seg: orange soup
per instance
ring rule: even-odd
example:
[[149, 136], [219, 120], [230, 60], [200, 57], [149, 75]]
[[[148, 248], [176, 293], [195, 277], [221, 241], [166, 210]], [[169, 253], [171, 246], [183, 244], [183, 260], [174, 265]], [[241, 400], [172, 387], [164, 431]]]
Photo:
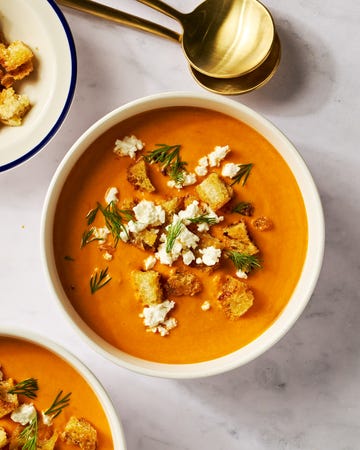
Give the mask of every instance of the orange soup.
[[286, 163], [273, 146], [251, 127], [229, 116], [205, 109], [188, 107], [173, 107], [146, 112], [119, 123], [95, 141], [80, 158], [64, 185], [58, 202], [54, 228], [54, 248], [58, 272], [65, 292], [80, 317], [100, 336], [109, 343], [127, 353], [148, 360], [166, 363], [195, 363], [219, 357], [239, 349], [255, 339], [271, 325], [286, 305], [299, 279], [307, 250], [307, 217], [302, 197], [294, 177]]
[[[11, 439], [15, 439], [24, 430], [28, 430], [28, 437], [33, 436], [34, 428], [30, 423], [32, 419], [29, 412], [28, 420], [26, 424], [26, 408], [35, 408], [37, 419], [36, 424], [38, 444], [43, 444], [42, 448], [51, 449], [55, 445], [55, 449], [79, 449], [80, 447], [69, 440], [69, 420], [78, 421], [83, 425], [83, 432], [91, 430], [90, 434], [96, 443], [88, 442], [88, 448], [95, 448], [107, 450], [113, 449], [111, 433], [107, 419], [100, 403], [92, 389], [79, 373], [64, 360], [48, 350], [31, 342], [10, 337], [0, 337], [0, 359], [1, 367], [0, 396], [0, 442], [2, 433], [5, 429], [11, 447]], [[55, 417], [59, 407], [61, 412]], [[21, 423], [25, 416], [25, 422]], [[27, 442], [21, 441], [22, 445]]]

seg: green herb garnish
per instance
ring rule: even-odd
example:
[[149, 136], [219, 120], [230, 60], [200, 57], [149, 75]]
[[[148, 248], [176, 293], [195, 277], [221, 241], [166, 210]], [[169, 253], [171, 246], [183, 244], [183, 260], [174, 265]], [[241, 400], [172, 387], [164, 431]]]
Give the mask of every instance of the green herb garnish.
[[80, 247], [82, 248], [88, 244], [94, 241], [101, 240], [101, 238], [98, 238], [94, 236], [94, 228], [90, 228], [84, 232], [81, 239], [81, 243]]
[[71, 392], [67, 394], [62, 397], [63, 391], [61, 390], [57, 395], [54, 400], [50, 407], [43, 414], [51, 416], [53, 420], [54, 419], [60, 414], [65, 407], [69, 406], [70, 400]]
[[177, 221], [169, 226], [167, 230], [166, 243], [166, 253], [170, 253], [174, 245], [175, 241], [180, 234], [183, 228], [183, 224], [181, 221]]
[[117, 207], [116, 202], [110, 202], [105, 208], [98, 202], [98, 207], [104, 217], [106, 225], [113, 237], [115, 247], [121, 237], [121, 233], [125, 233], [127, 236], [128, 232], [123, 220], [129, 220], [133, 219], [133, 217], [130, 210], [122, 210]]
[[37, 448], [38, 432], [38, 424], [37, 413], [27, 426], [23, 429], [19, 435], [19, 439], [22, 444], [23, 442], [22, 450], [36, 450]]
[[233, 181], [231, 184], [231, 186], [235, 184], [240, 183], [241, 180], [242, 182], [242, 186], [244, 186], [250, 174], [252, 168], [254, 164], [252, 163], [248, 163], [250, 164], [240, 164], [238, 165], [239, 169], [238, 173], [236, 175], [233, 179]]
[[230, 259], [233, 263], [236, 269], [247, 273], [254, 269], [258, 269], [262, 267], [259, 259], [257, 256], [253, 255], [246, 254], [235, 251], [228, 251], [226, 254]]
[[89, 212], [86, 216], [88, 226], [89, 225], [91, 225], [94, 221], [96, 217], [97, 213], [99, 209], [99, 207], [97, 207], [93, 209], [89, 211]]
[[187, 164], [186, 162], [182, 161], [179, 154], [181, 146], [179, 145], [155, 144], [158, 148], [150, 152], [144, 156], [145, 161], [151, 164], [156, 163], [161, 164], [161, 170], [165, 172], [176, 184], [181, 184], [184, 179], [184, 171]]
[[29, 378], [20, 382], [8, 391], [9, 394], [16, 394], [23, 395], [31, 399], [33, 399], [37, 397], [36, 391], [38, 391], [38, 384], [37, 380], [33, 378]]
[[234, 206], [231, 211], [232, 212], [238, 213], [245, 216], [251, 216], [253, 213], [254, 208], [252, 204], [248, 202], [240, 202]]
[[100, 270], [100, 272], [96, 272], [91, 276], [90, 281], [90, 286], [91, 294], [93, 294], [98, 290], [103, 287], [112, 279], [110, 275], [108, 273], [108, 267], [105, 269]]
[[65, 255], [64, 258], [65, 260], [70, 261], [74, 261], [76, 260], [72, 257], [68, 255]]
[[217, 218], [213, 216], [209, 216], [205, 214], [202, 214], [202, 215], [193, 218], [189, 218], [185, 219], [190, 221], [190, 222], [195, 224], [206, 223], [210, 225], [216, 224], [217, 222]]

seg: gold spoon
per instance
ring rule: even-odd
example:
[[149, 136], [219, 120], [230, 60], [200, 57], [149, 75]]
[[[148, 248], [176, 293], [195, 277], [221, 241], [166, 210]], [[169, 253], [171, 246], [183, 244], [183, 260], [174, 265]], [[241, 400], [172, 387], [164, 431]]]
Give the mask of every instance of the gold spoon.
[[[248, 92], [261, 86], [269, 80], [275, 72], [280, 60], [280, 42], [276, 34], [267, 59], [255, 69], [242, 76], [227, 79], [210, 77], [203, 74], [190, 66], [194, 78], [201, 86], [213, 92], [228, 95], [236, 95]], [[179, 34], [160, 25], [147, 20], [95, 2], [90, 0], [57, 0], [57, 3], [84, 12], [124, 25], [152, 33], [156, 35], [180, 42], [182, 37]]]
[[269, 54], [272, 45], [275, 32], [274, 24], [270, 12], [257, 0], [206, 0], [197, 7], [191, 13], [185, 14], [178, 11], [166, 4], [161, 0], [137, 0], [179, 21], [183, 29], [181, 43], [187, 59], [194, 69], [209, 76], [220, 78], [231, 78], [240, 76], [252, 70], [261, 64]]
[[[189, 63], [198, 71], [206, 75], [223, 78], [231, 78], [240, 76], [252, 70], [262, 63], [267, 56], [271, 48], [274, 36], [274, 25], [270, 12], [257, 0], [206, 0], [202, 3], [191, 13], [183, 14], [160, 0], [136, 0], [142, 3], [170, 16], [180, 22], [183, 28], [183, 34], [179, 39]], [[64, 4], [75, 3], [83, 7], [89, 8], [87, 1], [79, 0], [58, 2]]]

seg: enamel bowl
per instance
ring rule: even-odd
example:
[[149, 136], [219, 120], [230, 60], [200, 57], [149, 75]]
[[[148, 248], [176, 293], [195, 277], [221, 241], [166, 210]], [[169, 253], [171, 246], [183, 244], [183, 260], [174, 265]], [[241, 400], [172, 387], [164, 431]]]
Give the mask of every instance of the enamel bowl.
[[[98, 380], [88, 368], [78, 359], [68, 351], [59, 345], [47, 338], [23, 329], [14, 329], [14, 327], [0, 327], [0, 338], [7, 338], [14, 339], [21, 342], [27, 342], [33, 344], [38, 347], [42, 347], [61, 359], [75, 370], [91, 388], [98, 400], [105, 414], [111, 432], [114, 448], [118, 450], [126, 450], [126, 445], [122, 426], [112, 403], [108, 395]], [[51, 365], [51, 354], [50, 359], [45, 363]], [[0, 343], [0, 355], [1, 353], [1, 341]], [[4, 367], [1, 369], [5, 370], [8, 368]]]
[[32, 50], [35, 56], [34, 71], [26, 78], [18, 82], [15, 86], [16, 92], [28, 95], [32, 106], [24, 118], [22, 126], [14, 127], [0, 125], [0, 172], [11, 169], [28, 160], [42, 149], [56, 133], [63, 122], [69, 109], [74, 93], [77, 72], [75, 47], [69, 27], [61, 11], [53, 0], [0, 0], [0, 29], [8, 42], [20, 40], [27, 44]]
[[[42, 218], [41, 235], [42, 255], [46, 273], [52, 293], [57, 300], [63, 311], [80, 333], [93, 348], [117, 364], [140, 373], [154, 376], [174, 378], [189, 378], [202, 377], [222, 373], [240, 366], [256, 358], [272, 346], [286, 333], [299, 317], [311, 297], [322, 265], [324, 242], [324, 222], [321, 202], [314, 182], [303, 160], [292, 144], [278, 129], [262, 116], [247, 107], [232, 100], [209, 94], [180, 93], [160, 94], [137, 100], [118, 108], [98, 121], [83, 134], [71, 148], [59, 166], [53, 178], [46, 197]], [[125, 119], [149, 110], [173, 106], [190, 106], [206, 108], [221, 112], [244, 122], [256, 130], [274, 146], [290, 167], [302, 193], [308, 220], [308, 247], [302, 272], [293, 293], [286, 306], [271, 326], [256, 339], [238, 350], [225, 356], [204, 362], [188, 364], [166, 364], [153, 362], [134, 357], [119, 350], [102, 339], [87, 326], [73, 308], [63, 289], [56, 269], [53, 245], [53, 233], [54, 217], [58, 198], [67, 176], [79, 158], [96, 139], [113, 126]]]

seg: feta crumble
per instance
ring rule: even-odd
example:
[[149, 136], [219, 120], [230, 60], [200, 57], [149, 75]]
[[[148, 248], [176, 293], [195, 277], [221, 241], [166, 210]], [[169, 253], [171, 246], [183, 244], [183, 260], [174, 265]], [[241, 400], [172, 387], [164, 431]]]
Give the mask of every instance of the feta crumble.
[[35, 417], [37, 413], [35, 408], [33, 404], [32, 403], [28, 404], [24, 403], [13, 411], [10, 416], [13, 421], [17, 423], [19, 423], [24, 426], [30, 423]]
[[111, 261], [113, 259], [113, 255], [110, 253], [106, 251], [103, 255], [103, 258], [107, 261]]
[[167, 183], [168, 186], [172, 188], [182, 189], [184, 187], [189, 186], [195, 184], [197, 180], [196, 176], [197, 175], [193, 173], [183, 172], [183, 178], [181, 182], [177, 182], [173, 180], [169, 180]]
[[149, 270], [153, 268], [155, 265], [157, 261], [157, 260], [154, 255], [149, 255], [144, 261], [144, 268], [145, 270]]
[[158, 226], [165, 222], [165, 210], [159, 205], [155, 205], [154, 202], [146, 200], [142, 200], [132, 209], [138, 222], [145, 224], [145, 227], [149, 225]]
[[230, 147], [227, 145], [223, 146], [216, 146], [212, 152], [208, 154], [208, 159], [210, 168], [211, 167], [217, 167], [221, 164], [220, 163], [226, 156], [230, 151]]
[[199, 250], [199, 251], [202, 256], [198, 258], [197, 259], [196, 261], [199, 265], [198, 260], [202, 260], [200, 261], [207, 266], [214, 266], [219, 260], [221, 256], [221, 249], [218, 249], [213, 246], [209, 246]]
[[118, 203], [118, 196], [119, 192], [117, 188], [115, 187], [112, 187], [108, 188], [105, 194], [105, 200], [106, 204], [110, 204], [112, 202], [116, 203], [117, 201]]
[[208, 301], [204, 301], [201, 306], [201, 309], [204, 311], [208, 311], [211, 307], [210, 302]]
[[106, 242], [107, 238], [107, 237], [110, 233], [109, 229], [106, 227], [101, 228], [97, 227], [94, 227], [93, 226], [92, 231], [94, 238], [99, 240], [99, 244], [103, 244]]
[[199, 176], [203, 176], [207, 175], [208, 171], [208, 167], [209, 163], [208, 158], [206, 155], [198, 160], [198, 164], [195, 168], [194, 170], [197, 175]]
[[51, 426], [53, 422], [51, 415], [47, 414], [46, 415], [44, 411], [41, 412], [43, 424], [47, 426]]
[[225, 177], [234, 178], [238, 173], [240, 169], [239, 165], [237, 164], [232, 163], [228, 163], [224, 165], [222, 169], [221, 175]]
[[246, 279], [248, 278], [247, 273], [239, 269], [240, 270], [236, 271], [236, 276], [241, 279]]
[[132, 136], [126, 136], [122, 139], [124, 140], [117, 139], [115, 142], [115, 146], [113, 150], [116, 155], [120, 156], [130, 156], [130, 158], [135, 158], [135, 155], [138, 150], [142, 150], [144, 146], [144, 143], [135, 136], [131, 135]]
[[147, 331], [153, 332], [154, 333], [158, 332], [162, 336], [168, 335], [170, 330], [177, 326], [177, 322], [175, 318], [167, 318], [168, 313], [174, 308], [176, 302], [169, 300], [165, 300], [164, 302], [146, 307], [145, 307], [140, 315], [143, 319], [143, 324], [147, 327]]

